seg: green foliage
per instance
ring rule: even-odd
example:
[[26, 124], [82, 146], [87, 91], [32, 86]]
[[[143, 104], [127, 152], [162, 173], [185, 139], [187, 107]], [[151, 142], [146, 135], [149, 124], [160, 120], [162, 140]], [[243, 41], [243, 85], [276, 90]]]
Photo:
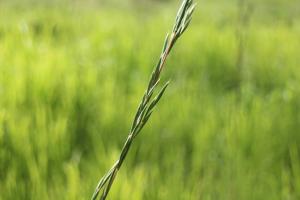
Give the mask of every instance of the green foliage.
[[[193, 24], [171, 54], [164, 77], [172, 77], [170, 87], [158, 107], [159, 111], [152, 116], [151, 121], [143, 130], [143, 135], [137, 138], [110, 192], [109, 199], [229, 199], [271, 199], [300, 199], [300, 73], [299, 69], [300, 63], [300, 20], [298, 15], [294, 15], [289, 4], [280, 3], [279, 15], [255, 4], [245, 35], [242, 81], [236, 66], [238, 44], [236, 35], [238, 10], [235, 1], [199, 3], [193, 19]], [[67, 6], [41, 6], [27, 5], [23, 7], [0, 2], [0, 199], [89, 199], [99, 178], [117, 160], [125, 138], [132, 123], [133, 114], [143, 92], [155, 61], [160, 54], [159, 48], [164, 40], [163, 35], [173, 22], [174, 11], [178, 5], [166, 4], [141, 12], [142, 7], [117, 9], [98, 6], [85, 7], [66, 3]]]

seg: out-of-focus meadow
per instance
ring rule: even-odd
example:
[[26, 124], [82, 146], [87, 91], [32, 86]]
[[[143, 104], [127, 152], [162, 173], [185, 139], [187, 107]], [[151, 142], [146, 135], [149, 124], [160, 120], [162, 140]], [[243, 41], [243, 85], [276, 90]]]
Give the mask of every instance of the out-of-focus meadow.
[[[300, 200], [300, 3], [296, 0], [278, 0], [248, 1], [218, 0], [208, 1], [200, 0], [191, 25], [177, 44], [168, 61], [163, 75], [164, 79], [171, 79], [171, 84], [147, 125], [134, 143], [109, 195], [109, 199], [138, 200], [168, 199], [235, 200]], [[150, 74], [158, 59], [165, 35], [172, 27], [179, 2], [153, 0], [133, 1], [17, 1], [1, 0], [0, 5], [0, 199], [46, 199], [89, 199], [99, 179], [111, 166], [117, 158], [128, 133], [135, 110], [146, 87]]]

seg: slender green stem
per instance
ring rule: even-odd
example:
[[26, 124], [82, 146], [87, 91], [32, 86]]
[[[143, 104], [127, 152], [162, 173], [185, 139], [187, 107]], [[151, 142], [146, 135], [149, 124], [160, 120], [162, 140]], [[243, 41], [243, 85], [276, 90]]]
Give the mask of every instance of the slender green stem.
[[193, 0], [184, 0], [177, 14], [173, 30], [172, 31], [171, 36], [167, 35], [164, 43], [162, 52], [157, 65], [152, 72], [148, 86], [140, 103], [134, 118], [130, 132], [120, 154], [119, 158], [110, 170], [102, 177], [98, 183], [94, 193], [91, 200], [96, 200], [101, 190], [102, 192], [100, 199], [105, 200], [108, 194], [117, 174], [125, 159], [130, 149], [132, 143], [134, 139], [139, 133], [147, 122], [157, 104], [160, 100], [164, 93], [169, 83], [170, 82], [166, 82], [162, 88], [153, 99], [152, 96], [154, 92], [157, 87], [160, 80], [160, 75], [165, 65], [168, 56], [175, 44], [177, 40], [184, 32], [188, 26], [191, 20], [192, 14], [195, 8], [195, 4], [193, 4]]

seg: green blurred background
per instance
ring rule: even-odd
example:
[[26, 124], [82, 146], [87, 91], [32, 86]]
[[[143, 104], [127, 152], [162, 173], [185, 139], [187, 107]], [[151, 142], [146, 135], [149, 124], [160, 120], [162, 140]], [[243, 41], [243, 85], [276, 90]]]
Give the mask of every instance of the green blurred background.
[[[137, 200], [170, 199], [227, 200], [300, 200], [300, 2], [296, 0], [199, 0], [191, 26], [177, 44], [168, 61], [163, 76], [164, 80], [171, 79], [171, 84], [149, 122], [135, 141], [107, 199]], [[99, 179], [110, 167], [118, 157], [129, 130], [134, 113], [149, 79], [150, 74], [158, 59], [165, 35], [172, 27], [180, 1], [164, 0], [139, 0], [73, 1], [1, 0], [0, 5], [0, 200], [17, 199], [56, 199], [69, 200], [90, 198]]]

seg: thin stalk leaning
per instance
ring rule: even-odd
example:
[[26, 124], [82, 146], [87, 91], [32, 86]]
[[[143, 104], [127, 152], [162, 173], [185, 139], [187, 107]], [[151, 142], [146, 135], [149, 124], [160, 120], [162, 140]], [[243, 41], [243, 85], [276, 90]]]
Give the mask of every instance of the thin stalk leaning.
[[108, 194], [118, 172], [124, 161], [134, 139], [140, 132], [149, 119], [153, 111], [157, 104], [160, 100], [169, 84], [169, 81], [165, 83], [156, 96], [152, 98], [153, 94], [158, 86], [158, 84], [160, 81], [160, 76], [163, 69], [165, 65], [167, 58], [169, 54], [173, 48], [176, 42], [185, 31], [190, 23], [195, 6], [192, 0], [184, 0], [181, 5], [179, 9], [176, 17], [174, 26], [171, 35], [167, 34], [163, 47], [161, 55], [158, 62], [151, 75], [150, 80], [140, 103], [138, 107], [128, 136], [120, 154], [119, 158], [107, 173], [100, 179], [92, 196], [91, 200], [96, 200], [100, 192], [102, 191], [100, 198], [101, 200], [105, 200]]

